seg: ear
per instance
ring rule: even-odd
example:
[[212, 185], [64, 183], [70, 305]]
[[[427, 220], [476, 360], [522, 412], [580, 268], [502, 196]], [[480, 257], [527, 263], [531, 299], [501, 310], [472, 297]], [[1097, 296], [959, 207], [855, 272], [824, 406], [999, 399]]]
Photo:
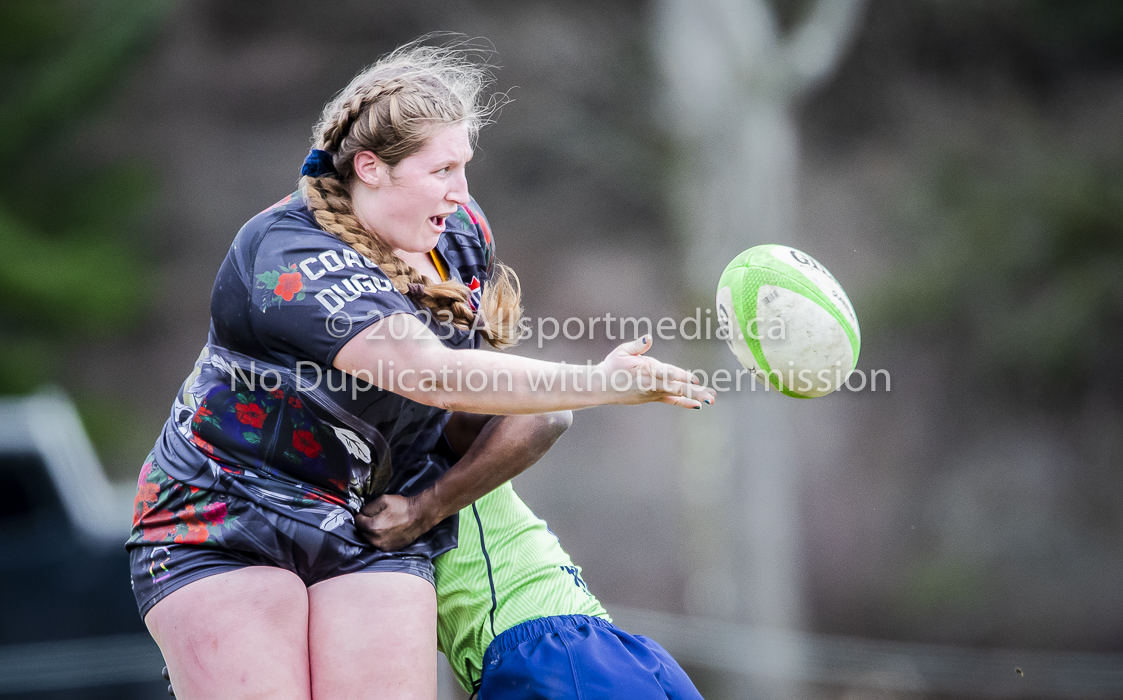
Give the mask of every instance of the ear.
[[384, 183], [388, 176], [388, 169], [385, 163], [369, 150], [364, 150], [355, 155], [353, 159], [353, 165], [356, 176], [365, 184], [371, 187], [377, 187]]

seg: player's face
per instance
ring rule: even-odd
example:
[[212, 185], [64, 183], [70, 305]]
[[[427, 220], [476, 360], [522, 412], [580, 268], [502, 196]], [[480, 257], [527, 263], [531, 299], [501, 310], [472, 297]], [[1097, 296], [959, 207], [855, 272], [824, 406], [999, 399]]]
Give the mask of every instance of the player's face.
[[436, 128], [424, 147], [391, 169], [380, 163], [374, 166], [375, 178], [363, 178], [357, 191], [353, 192], [356, 211], [361, 221], [397, 250], [422, 254], [433, 249], [445, 227], [445, 219], [457, 211], [458, 205], [467, 205], [469, 198], [465, 168], [473, 154], [466, 125], [458, 124]]

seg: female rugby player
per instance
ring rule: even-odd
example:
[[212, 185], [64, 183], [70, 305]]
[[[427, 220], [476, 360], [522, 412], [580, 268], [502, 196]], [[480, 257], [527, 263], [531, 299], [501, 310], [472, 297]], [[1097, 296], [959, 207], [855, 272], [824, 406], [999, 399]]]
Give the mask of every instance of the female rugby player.
[[[626, 343], [595, 367], [567, 366], [479, 350], [481, 339], [498, 348], [512, 344], [521, 312], [512, 274], [494, 261], [486, 220], [468, 194], [465, 172], [478, 128], [488, 115], [479, 98], [486, 73], [455, 50], [411, 45], [394, 52], [357, 76], [323, 111], [298, 192], [251, 219], [239, 232], [220, 268], [212, 291], [210, 335], [139, 478], [130, 550], [134, 593], [181, 698], [432, 698], [435, 694], [436, 597], [432, 583], [432, 558], [454, 546], [457, 523], [451, 517], [400, 550], [378, 551], [356, 529], [355, 514], [379, 494], [416, 494], [448, 470], [449, 458], [437, 446], [450, 409], [491, 414], [540, 413], [603, 404], [660, 401], [692, 409], [713, 401], [713, 393], [693, 383], [689, 373], [643, 356], [651, 341]], [[537, 377], [564, 372], [569, 381], [538, 390]]]

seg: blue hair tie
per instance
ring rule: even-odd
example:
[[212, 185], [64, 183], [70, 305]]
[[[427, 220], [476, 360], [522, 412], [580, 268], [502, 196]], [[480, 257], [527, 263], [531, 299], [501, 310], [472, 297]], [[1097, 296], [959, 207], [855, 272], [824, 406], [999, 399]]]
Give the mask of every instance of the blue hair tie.
[[332, 155], [326, 151], [318, 149], [312, 149], [304, 161], [301, 171], [301, 175], [316, 178], [328, 176], [333, 177], [338, 175], [333, 163]]

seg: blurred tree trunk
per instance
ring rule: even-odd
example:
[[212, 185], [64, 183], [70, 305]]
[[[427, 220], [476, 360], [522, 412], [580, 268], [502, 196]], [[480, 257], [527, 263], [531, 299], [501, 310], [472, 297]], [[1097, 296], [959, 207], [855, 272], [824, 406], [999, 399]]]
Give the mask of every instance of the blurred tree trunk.
[[[863, 0], [815, 0], [792, 31], [782, 34], [772, 7], [764, 0], [657, 0], [654, 43], [665, 77], [666, 103], [676, 154], [672, 199], [675, 225], [682, 236], [689, 307], [713, 308], [716, 283], [726, 263], [745, 248], [764, 243], [796, 244], [795, 220], [799, 147], [793, 108], [796, 101], [832, 72], [855, 30]], [[684, 415], [682, 479], [686, 517], [686, 608], [698, 614], [778, 627], [797, 627], [803, 622], [796, 484], [799, 466], [791, 450], [790, 399], [775, 392], [749, 391], [747, 381], [740, 392], [721, 393], [716, 406], [702, 415]], [[708, 369], [739, 367], [720, 340], [690, 344], [686, 366]], [[791, 697], [790, 686], [753, 679], [726, 692], [730, 697]]]

